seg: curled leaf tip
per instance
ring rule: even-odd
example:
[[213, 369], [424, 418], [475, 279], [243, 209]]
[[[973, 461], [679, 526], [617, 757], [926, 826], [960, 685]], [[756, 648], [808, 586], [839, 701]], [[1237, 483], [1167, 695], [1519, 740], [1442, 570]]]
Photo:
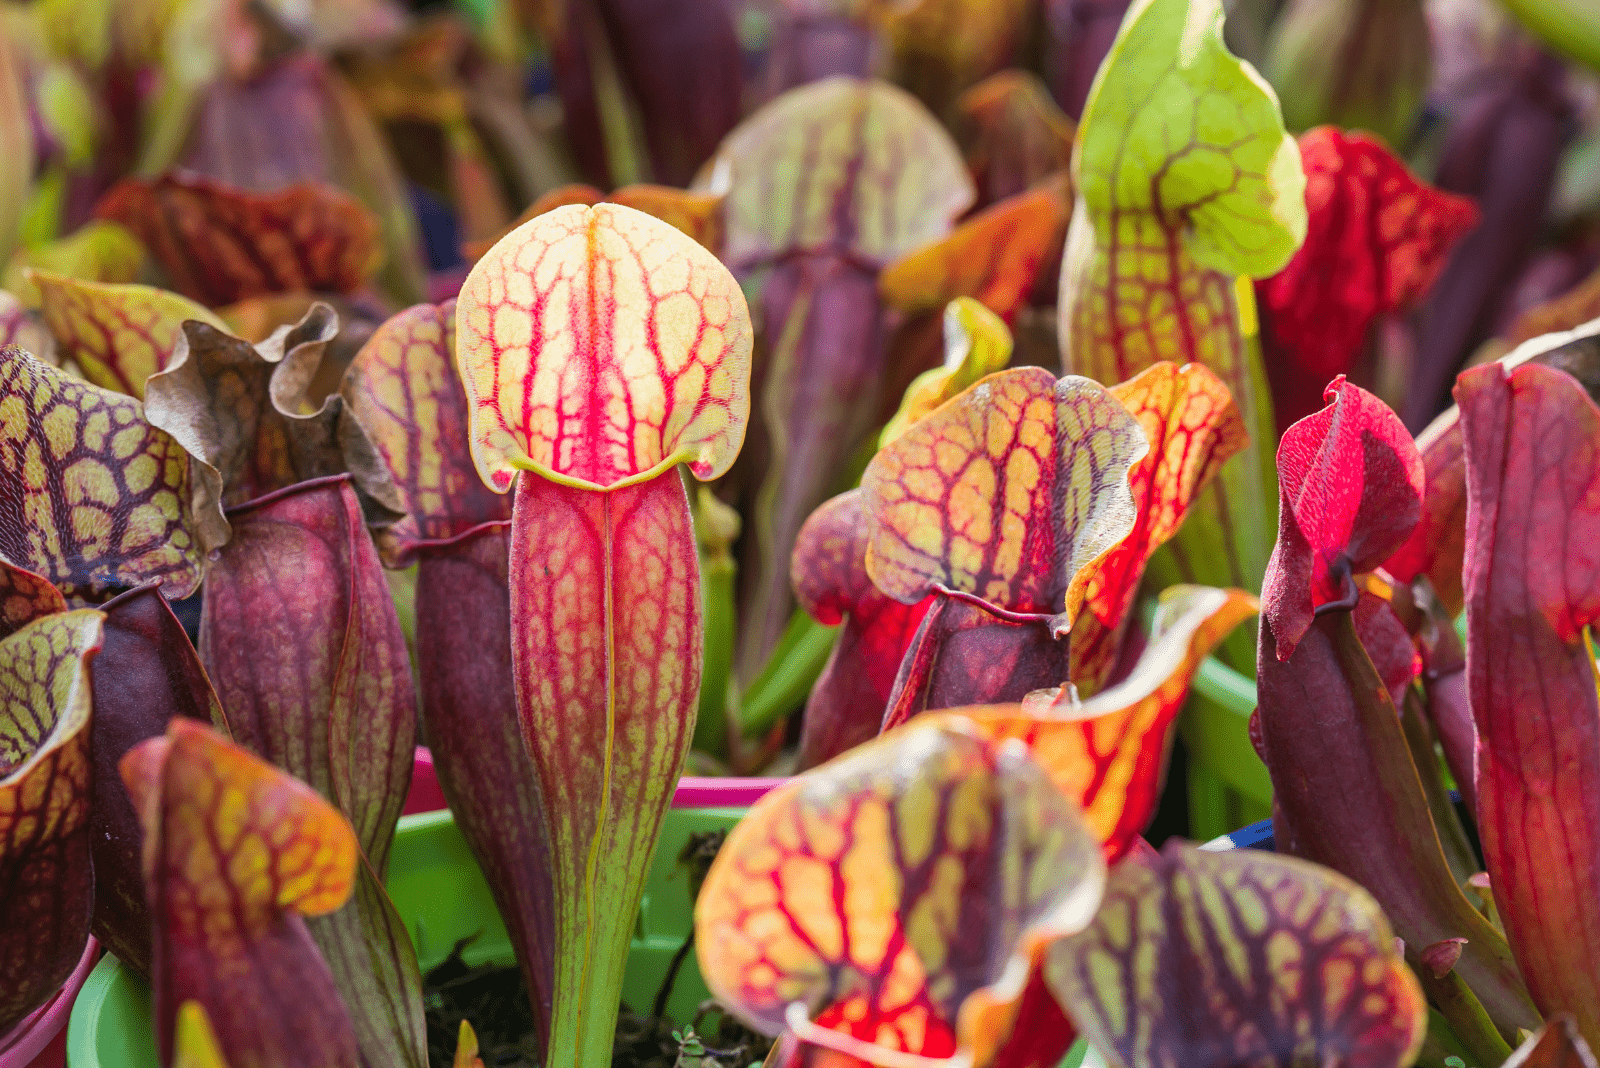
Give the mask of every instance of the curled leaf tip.
[[468, 399], [470, 448], [481, 479], [499, 493], [509, 490], [517, 469], [529, 469], [570, 484], [604, 489], [646, 480], [673, 464], [684, 461], [702, 481], [724, 474], [741, 448], [748, 416], [752, 331], [745, 299], [733, 277], [711, 253], [665, 222], [618, 204], [561, 207], [520, 226], [489, 251], [470, 272], [457, 304], [457, 360]]
[[1273, 628], [1279, 660], [1286, 659], [1309, 627], [1316, 609], [1347, 601], [1350, 608], [1356, 607], [1354, 576], [1378, 567], [1406, 542], [1421, 515], [1424, 481], [1423, 466], [1416, 445], [1396, 414], [1378, 398], [1338, 376], [1325, 390], [1327, 408], [1294, 424], [1282, 437], [1278, 451], [1280, 487], [1280, 528], [1263, 587], [1263, 612]]
[[1127, 472], [1149, 448], [1139, 423], [1102, 385], [1078, 376], [1055, 377], [1041, 368], [1021, 368], [990, 375], [918, 423], [874, 457], [861, 481], [871, 527], [866, 567], [878, 589], [907, 604], [941, 588], [967, 594], [1009, 611], [1065, 616], [1069, 626], [1083, 600], [1090, 565], [1125, 537], [1134, 525], [1136, 511]]

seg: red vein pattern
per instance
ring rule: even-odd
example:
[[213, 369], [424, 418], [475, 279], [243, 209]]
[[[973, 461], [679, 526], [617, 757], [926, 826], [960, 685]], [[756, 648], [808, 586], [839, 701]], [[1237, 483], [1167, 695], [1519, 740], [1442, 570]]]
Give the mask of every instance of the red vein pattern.
[[1477, 776], [1479, 827], [1496, 902], [1518, 964], [1541, 1013], [1570, 1012], [1590, 1045], [1600, 1041], [1600, 905], [1592, 891], [1600, 872], [1600, 701], [1588, 628], [1600, 618], [1600, 477], [1600, 412], [1573, 377], [1533, 363], [1510, 371], [1497, 363], [1463, 372], [1455, 387], [1464, 439], [1469, 502], [1465, 575], [1470, 705], [1478, 725]]
[[189, 512], [190, 472], [188, 455], [171, 436], [145, 422], [142, 404], [131, 398], [78, 381], [14, 348], [0, 349], [0, 557], [40, 574], [72, 598], [99, 599], [117, 590], [159, 578], [173, 597], [187, 597], [200, 583], [204, 566], [195, 526]]
[[1285, 660], [1311, 624], [1315, 608], [1344, 597], [1347, 578], [1377, 568], [1404, 544], [1421, 518], [1424, 470], [1416, 445], [1396, 414], [1379, 399], [1339, 377], [1325, 390], [1326, 407], [1287, 430], [1279, 443], [1280, 513], [1279, 533], [1263, 586], [1263, 611], [1277, 637], [1276, 656]]
[[366, 1056], [388, 1065], [425, 1065], [420, 979], [404, 927], [380, 888], [390, 845], [410, 781], [415, 741], [415, 692], [403, 632], [354, 490], [346, 475], [305, 482], [229, 511], [234, 534], [211, 569], [200, 627], [202, 657], [237, 741], [314, 787], [351, 821], [365, 861], [358, 873], [355, 906], [312, 922], [311, 933], [331, 967]]
[[144, 823], [146, 840], [143, 871], [155, 924], [154, 991], [158, 1041], [165, 1063], [171, 1060], [180, 1005], [198, 1003], [210, 1019], [230, 1068], [356, 1068], [360, 1063], [350, 1022], [328, 969], [307, 932], [303, 916], [327, 915], [350, 897], [359, 851], [348, 823], [310, 788], [190, 720], [174, 719], [164, 736], [143, 742], [124, 758], [120, 771]]
[[1149, 448], [1138, 422], [1098, 383], [1071, 376], [1059, 380], [1042, 368], [1020, 368], [989, 376], [907, 431], [874, 457], [862, 479], [864, 506], [872, 526], [866, 567], [876, 586], [888, 595], [910, 604], [939, 588], [963, 592], [1014, 612], [1076, 615], [1088, 577], [1086, 569], [1129, 533], [1137, 515], [1127, 480], [1129, 469]]
[[[1394, 937], [1377, 905], [1361, 888], [1332, 872], [1289, 857], [1248, 850], [1208, 852], [1175, 840], [1158, 856], [1134, 856], [1112, 870], [1101, 909], [1087, 931], [1054, 943], [1045, 970], [1051, 989], [1091, 1042], [1118, 1063], [1167, 1068], [1224, 1068], [1244, 1064], [1267, 1065], [1339, 1064], [1355, 1068], [1402, 1068], [1414, 1061], [1426, 1031], [1427, 1006], [1418, 983], [1396, 951]], [[1179, 1006], [1206, 1005], [1204, 1016], [1189, 1016]]]
[[742, 293], [715, 257], [669, 225], [630, 208], [602, 204], [560, 208], [540, 216], [504, 238], [470, 273], [458, 301], [458, 359], [471, 413], [471, 450], [482, 479], [500, 493], [509, 489], [517, 468], [532, 469], [602, 489], [648, 477], [676, 462], [687, 462], [702, 481], [720, 476], [737, 456], [749, 410], [747, 382], [752, 339]]
[[1369, 324], [1380, 314], [1407, 311], [1424, 297], [1444, 268], [1454, 245], [1478, 223], [1478, 210], [1470, 199], [1443, 192], [1417, 179], [1378, 139], [1325, 125], [1302, 134], [1297, 140], [1307, 181], [1305, 195], [1309, 224], [1305, 241], [1281, 272], [1256, 284], [1273, 358], [1267, 361], [1278, 426], [1284, 428], [1321, 408], [1321, 385], [1350, 370], [1358, 359]]
[[90, 813], [90, 661], [101, 642], [102, 613], [91, 609], [44, 615], [0, 640], [0, 1035], [6, 1032], [59, 988], [81, 957], [88, 934], [93, 892], [88, 825]]
[[582, 997], [597, 986], [620, 985], [629, 939], [660, 827], [693, 733], [702, 661], [699, 573], [688, 500], [679, 472], [670, 468], [652, 479], [600, 493], [528, 475], [518, 480], [510, 544], [511, 626], [519, 715], [550, 819], [555, 905], [556, 1024], [584, 1048], [611, 1047], [615, 1015]]
[[125, 178], [105, 194], [95, 209], [97, 217], [122, 224], [138, 236], [164, 270], [173, 290], [212, 308], [267, 294], [299, 291], [344, 293], [358, 289], [382, 260], [379, 222], [359, 201], [330, 185], [303, 182], [270, 194], [254, 193], [202, 177], [167, 174], [153, 181]]
[[36, 270], [31, 277], [40, 292], [41, 316], [56, 340], [58, 357], [74, 359], [89, 383], [143, 400], [146, 379], [166, 366], [178, 345], [183, 321], [194, 318], [221, 329], [223, 322], [205, 308], [177, 294], [143, 285], [94, 283]]
[[1016, 748], [996, 747], [949, 724], [924, 723], [887, 735], [770, 792], [730, 834], [706, 878], [696, 908], [696, 947], [710, 991], [748, 1024], [771, 1035], [794, 1025], [797, 1011], [812, 1022], [798, 1034], [808, 1042], [839, 1042], [835, 1036], [932, 1058], [967, 1052], [976, 1066], [988, 1065], [1015, 1021], [1025, 973], [1050, 938], [1081, 929], [1097, 906], [1105, 871], [1096, 845], [1073, 808], [1032, 761]]
[[956, 148], [933, 115], [905, 91], [880, 81], [834, 76], [783, 94], [740, 124], [725, 139], [707, 171], [726, 170], [730, 184], [726, 201], [727, 236], [724, 258], [736, 273], [797, 253], [834, 253], [875, 270], [942, 236], [972, 202], [974, 191]]
[[41, 576], [0, 559], [0, 639], [5, 638], [30, 622], [48, 615], [67, 611], [67, 603], [60, 591]]
[[1116, 667], [1126, 623], [1150, 555], [1178, 531], [1193, 500], [1227, 459], [1249, 445], [1248, 432], [1225, 384], [1201, 364], [1176, 365], [1163, 360], [1109, 391], [1136, 417], [1149, 443], [1149, 452], [1130, 469], [1129, 482], [1139, 513], [1133, 531], [1096, 564], [1087, 582], [1085, 601], [1090, 610], [1078, 619], [1071, 637], [1071, 677], [1083, 697], [1104, 685]]
[[814, 512], [801, 529], [792, 561], [791, 580], [802, 607], [817, 621], [827, 625], [844, 624], [828, 660], [807, 698], [800, 745], [799, 770], [809, 769], [878, 734], [903, 656], [934, 598], [930, 597], [908, 606], [886, 596], [874, 587], [866, 571], [867, 528], [859, 488], [831, 499]]
[[387, 567], [404, 567], [413, 562], [419, 549], [428, 543], [452, 539], [482, 523], [510, 520], [510, 501], [488, 489], [479, 478], [467, 448], [468, 404], [455, 364], [456, 304], [453, 300], [440, 305], [414, 305], [384, 322], [354, 358], [340, 391], [387, 466], [401, 499], [405, 517], [377, 534]]

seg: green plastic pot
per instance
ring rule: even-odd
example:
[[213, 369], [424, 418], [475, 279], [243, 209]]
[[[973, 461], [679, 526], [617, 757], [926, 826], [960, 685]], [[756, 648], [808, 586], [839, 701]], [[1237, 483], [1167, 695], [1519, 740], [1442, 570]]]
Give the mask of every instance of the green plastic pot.
[[[510, 943], [485, 879], [447, 810], [402, 816], [391, 853], [387, 887], [412, 936], [423, 971], [443, 962], [458, 939], [479, 935], [463, 956], [468, 964], [514, 961]], [[629, 1007], [648, 1012], [672, 959], [692, 927], [687, 877], [675, 860], [692, 833], [729, 829], [746, 813], [743, 807], [674, 807], [667, 814], [634, 933], [623, 996]], [[68, 1063], [74, 1068], [161, 1068], [153, 1037], [150, 991], [146, 983], [107, 954], [89, 975], [75, 1004], [68, 1029]], [[691, 952], [681, 966], [667, 1007], [668, 1015], [681, 1022], [691, 1021], [699, 1004], [709, 996]]]
[[1227, 834], [1232, 830], [1270, 817], [1272, 792], [1269, 775], [1249, 738], [1249, 719], [1257, 704], [1256, 683], [1213, 657], [1204, 661], [1193, 682], [1188, 703], [1179, 723], [1187, 754], [1190, 838], [1208, 840]]

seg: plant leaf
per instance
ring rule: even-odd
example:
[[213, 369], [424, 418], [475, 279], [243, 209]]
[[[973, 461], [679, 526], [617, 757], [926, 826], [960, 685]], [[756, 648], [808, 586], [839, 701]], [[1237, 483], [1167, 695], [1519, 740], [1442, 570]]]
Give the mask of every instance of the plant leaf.
[[231, 537], [226, 508], [305, 481], [349, 471], [362, 494], [363, 506], [376, 524], [391, 521], [403, 513], [400, 498], [381, 456], [339, 395], [331, 395], [313, 405], [309, 392], [328, 347], [338, 333], [337, 318], [328, 306], [318, 303], [294, 326], [280, 328], [257, 346], [201, 322], [187, 321], [170, 365], [146, 383], [151, 423], [169, 432], [196, 460], [191, 499], [202, 542], [209, 551], [223, 545]]
[[743, 554], [738, 678], [747, 685], [760, 675], [795, 607], [787, 579], [795, 539], [807, 514], [855, 479], [859, 455], [921, 364], [898, 373], [888, 347], [891, 326], [876, 287], [880, 268], [948, 234], [952, 221], [972, 203], [973, 191], [955, 146], [933, 116], [911, 96], [884, 83], [836, 76], [785, 93], [734, 129], [702, 176], [701, 186], [727, 194], [725, 259], [752, 295], [753, 313], [762, 330], [762, 355], [757, 378], [759, 397], [748, 460], [735, 475], [748, 486], [742, 508], [750, 527]]
[[1072, 805], [1019, 747], [991, 744], [949, 723], [926, 721], [885, 736], [773, 790], [733, 829], [715, 860], [697, 901], [695, 938], [703, 974], [713, 995], [749, 1025], [770, 1035], [791, 1027], [805, 1040], [869, 1059], [873, 1047], [937, 1058], [966, 1053], [974, 1065], [988, 1065], [1013, 1024], [1027, 972], [1052, 937], [1082, 929], [1097, 908], [1105, 875], [1098, 848]]
[[96, 208], [97, 217], [126, 226], [146, 244], [176, 291], [211, 308], [266, 294], [295, 291], [349, 292], [359, 287], [380, 263], [379, 223], [357, 200], [330, 186], [305, 182], [271, 194], [253, 193], [206, 178], [168, 174], [152, 181], [128, 177], [107, 192]]
[[1470, 704], [1478, 726], [1477, 773], [1479, 828], [1499, 913], [1534, 1002], [1543, 1013], [1570, 1012], [1590, 1045], [1600, 1038], [1600, 971], [1588, 931], [1600, 929], [1600, 905], [1583, 889], [1600, 870], [1600, 847], [1575, 821], [1600, 819], [1600, 800], [1589, 785], [1600, 772], [1600, 711], [1593, 652], [1585, 629], [1600, 618], [1600, 592], [1593, 572], [1595, 464], [1600, 461], [1600, 411], [1573, 378], [1552, 368], [1528, 363], [1510, 372], [1499, 364], [1470, 369], [1458, 381], [1469, 499], [1465, 573]]
[[1223, 44], [1221, 0], [1139, 0], [1129, 8], [1111, 51], [1097, 75], [1078, 129], [1072, 177], [1079, 196], [1069, 231], [1058, 305], [1063, 369], [1109, 384], [1124, 381], [1159, 359], [1205, 364], [1226, 384], [1256, 445], [1224, 467], [1178, 536], [1167, 570], [1204, 585], [1257, 588], [1267, 560], [1274, 497], [1271, 457], [1272, 422], [1262, 367], [1236, 294], [1238, 276], [1270, 276], [1286, 264], [1306, 233], [1305, 187], [1297, 147], [1282, 126], [1275, 99], [1254, 69], [1232, 56]]
[[1002, 319], [982, 303], [972, 297], [962, 296], [948, 302], [943, 311], [944, 366], [921, 373], [908, 387], [900, 408], [884, 428], [879, 441], [880, 448], [902, 435], [906, 429], [981, 379], [1004, 368], [1010, 360], [1013, 347], [1011, 334]]
[[907, 93], [886, 83], [836, 76], [789, 91], [747, 119], [727, 136], [707, 170], [715, 192], [725, 183], [727, 234], [724, 258], [737, 274], [795, 253], [834, 252], [879, 268], [942, 236], [972, 202], [975, 193], [955, 146], [931, 114]]
[[202, 657], [237, 741], [312, 786], [352, 823], [364, 860], [357, 873], [353, 905], [310, 924], [310, 934], [328, 962], [366, 1058], [377, 1064], [422, 1066], [426, 1061], [420, 976], [406, 928], [381, 890], [388, 852], [410, 781], [415, 741], [415, 695], [406, 646], [387, 583], [347, 475], [300, 483], [229, 511], [234, 535], [211, 568], [200, 627]]
[[35, 166], [33, 121], [31, 117], [29, 94], [21, 48], [9, 39], [0, 43], [0, 161], [0, 206], [0, 265], [8, 261], [20, 235], [24, 207]]
[[1055, 266], [1048, 253], [1059, 249], [1071, 210], [1063, 180], [1043, 184], [1004, 200], [965, 220], [949, 234], [914, 251], [885, 268], [879, 277], [879, 290], [887, 305], [908, 313], [935, 311], [959, 296], [976, 297], [1008, 323], [1026, 299], [1042, 269]]
[[[1053, 944], [1044, 966], [1051, 989], [1091, 1042], [1115, 1065], [1180, 1064], [1194, 1068], [1221, 1068], [1244, 1063], [1281, 1066], [1336, 1063], [1381, 1068], [1405, 1068], [1415, 1060], [1425, 1034], [1428, 1009], [1417, 981], [1397, 953], [1389, 926], [1375, 902], [1359, 886], [1325, 869], [1288, 857], [1248, 850], [1209, 852], [1175, 840], [1158, 856], [1133, 856], [1112, 870], [1101, 910], [1086, 931]], [[1174, 1010], [1174, 1006], [1209, 1005], [1202, 1016]]]
[[552, 996], [555, 921], [548, 828], [536, 769], [524, 744], [517, 709], [512, 662], [508, 564], [508, 523], [495, 523], [464, 534], [449, 543], [420, 550], [416, 594], [416, 659], [424, 729], [447, 802], [489, 885], [527, 983], [541, 1050], [548, 1045]]
[[1090, 610], [1079, 617], [1071, 637], [1072, 680], [1084, 697], [1105, 684], [1117, 663], [1125, 627], [1150, 555], [1178, 531], [1193, 500], [1230, 457], [1249, 445], [1249, 435], [1225, 384], [1201, 364], [1178, 366], [1164, 360], [1109, 390], [1139, 422], [1150, 449], [1130, 470], [1129, 482], [1137, 508], [1137, 519], [1131, 532], [1094, 566], [1086, 584], [1085, 602]]
[[400, 498], [405, 517], [377, 534], [386, 567], [410, 567], [419, 551], [433, 543], [452, 539], [483, 523], [510, 519], [510, 502], [482, 485], [466, 448], [468, 415], [466, 397], [455, 365], [455, 301], [437, 305], [416, 305], [384, 322], [353, 359], [341, 389], [350, 410], [384, 461]]
[[29, 352], [42, 362], [55, 366], [60, 362], [55, 351], [55, 339], [43, 323], [22, 304], [14, 294], [0, 288], [0, 348], [14, 345]]
[[136, 743], [163, 733], [169, 720], [177, 715], [226, 730], [224, 714], [192, 644], [156, 584], [147, 584], [104, 603], [103, 645], [95, 658], [93, 674], [94, 724], [91, 736], [94, 778], [90, 833], [95, 874], [94, 936], [126, 965], [148, 977], [151, 959], [151, 923], [140, 867], [142, 836], [139, 820], [117, 773], [120, 760]]
[[22, 627], [42, 617], [67, 611], [68, 606], [61, 592], [41, 576], [0, 559], [0, 639], [7, 637]]
[[[88, 609], [40, 616], [0, 637], [0, 918], [0, 1035], [8, 1031], [61, 987], [81, 958], [88, 935], [93, 893], [89, 835], [91, 775], [90, 734], [91, 702], [89, 664], [101, 641], [102, 613]], [[35, 608], [52, 607], [47, 596], [37, 598]], [[17, 586], [17, 572], [6, 568], [7, 577]]]
[[1277, 636], [1276, 656], [1286, 660], [1312, 621], [1314, 609], [1344, 597], [1349, 578], [1379, 566], [1404, 544], [1421, 517], [1424, 477], [1422, 460], [1398, 416], [1379, 399], [1338, 376], [1325, 391], [1326, 408], [1289, 428], [1277, 450], [1281, 492], [1279, 535], [1263, 588], [1263, 614]]
[[163, 736], [143, 742], [123, 758], [120, 770], [146, 830], [143, 870], [155, 925], [154, 993], [157, 1036], [164, 1062], [172, 1059], [181, 1006], [198, 1003], [212, 1024], [218, 1050], [237, 1068], [359, 1066], [349, 1017], [301, 917], [325, 915], [342, 906], [351, 894], [359, 851], [353, 833], [341, 814], [305, 785], [190, 720], [176, 718]]
[[188, 456], [171, 436], [146, 422], [144, 407], [135, 399], [81, 382], [15, 348], [0, 350], [0, 557], [42, 575], [70, 597], [94, 599], [158, 578], [174, 598], [187, 597], [200, 584], [204, 566], [197, 523], [188, 509], [193, 482]]
[[[1416, 438], [1425, 466], [1426, 486], [1422, 519], [1408, 540], [1383, 566], [1396, 580], [1408, 583], [1424, 573], [1451, 617], [1459, 614], [1464, 604], [1462, 577], [1467, 505], [1465, 468], [1458, 407], [1453, 406], [1437, 418]], [[1537, 338], [1520, 345], [1500, 361], [1509, 370], [1530, 362], [1553, 366], [1574, 376], [1594, 396], [1600, 392], [1600, 320], [1570, 330]]]
[[908, 606], [884, 595], [872, 583], [866, 572], [868, 532], [861, 491], [856, 488], [827, 501], [808, 518], [798, 537], [791, 567], [791, 582], [803, 609], [821, 624], [844, 624], [827, 662], [806, 700], [797, 768], [804, 771], [878, 735], [902, 659], [933, 599], [927, 598]]
[[884, 5], [883, 27], [890, 44], [893, 81], [910, 89], [937, 113], [945, 113], [958, 93], [1002, 67], [1015, 51], [1032, 17], [1032, 4], [1025, 0], [935, 0], [911, 6]]
[[86, 223], [67, 236], [19, 249], [11, 258], [0, 277], [0, 285], [13, 292], [26, 307], [37, 308], [40, 300], [37, 287], [28, 279], [30, 270], [41, 270], [85, 280], [109, 283], [130, 283], [135, 281], [145, 260], [146, 250], [130, 230], [113, 222], [96, 220]]
[[1321, 385], [1354, 368], [1370, 323], [1380, 314], [1409, 311], [1426, 293], [1443, 270], [1454, 245], [1478, 223], [1478, 211], [1471, 200], [1438, 190], [1416, 178], [1379, 140], [1333, 127], [1319, 127], [1300, 136], [1299, 146], [1306, 177], [1306, 203], [1309, 226], [1304, 243], [1282, 271], [1256, 284], [1270, 355], [1266, 365], [1274, 387], [1274, 409], [1281, 429], [1321, 408]]
[[1011, 738], [1021, 739], [1058, 788], [1082, 807], [1089, 825], [1112, 863], [1127, 853], [1152, 818], [1160, 795], [1172, 728], [1188, 694], [1189, 685], [1201, 662], [1232, 629], [1257, 611], [1255, 599], [1243, 591], [1177, 586], [1164, 591], [1146, 648], [1128, 677], [1084, 702], [1077, 701], [1068, 684], [1030, 694], [1020, 705], [961, 709], [945, 715], [968, 717], [983, 736], [995, 741]]
[[540, 197], [495, 239], [468, 243], [463, 248], [464, 257], [474, 261], [486, 254], [495, 242], [527, 222], [556, 208], [572, 204], [591, 206], [604, 202], [620, 204], [653, 216], [674, 226], [715, 254], [720, 252], [723, 240], [723, 197], [718, 194], [688, 191], [653, 184], [637, 184], [619, 188], [607, 194], [587, 185], [568, 185], [553, 190]]
[[506, 493], [518, 468], [598, 490], [645, 480], [682, 461], [703, 481], [720, 476], [730, 466], [742, 443], [749, 407], [747, 380], [752, 341], [743, 295], [715, 257], [671, 226], [631, 209], [604, 204], [591, 208], [573, 205], [544, 214], [513, 232], [476, 265], [463, 286], [457, 312], [459, 364], [468, 399], [472, 453], [481, 478], [495, 491]]
[[1056, 105], [1042, 81], [1030, 72], [1012, 69], [996, 73], [961, 94], [956, 103], [958, 136], [969, 170], [975, 178], [981, 204], [992, 204], [1036, 186], [1050, 175], [1069, 169], [1076, 124]]
[[180, 1004], [174, 1028], [173, 1050], [172, 1068], [229, 1068], [221, 1050], [220, 1043], [205, 1011], [198, 1001], [190, 1000]]
[[693, 734], [702, 661], [699, 569], [686, 493], [679, 472], [669, 467], [648, 482], [627, 484], [603, 493], [531, 475], [518, 479], [510, 543], [511, 633], [519, 717], [548, 813], [555, 902], [554, 1003], [549, 1063], [590, 1063], [595, 1050], [611, 1050], [615, 1018], [609, 1007], [619, 998], [627, 949], [658, 834]]
[[1317, 618], [1286, 660], [1278, 660], [1274, 620], [1264, 614], [1260, 630], [1257, 683], [1260, 749], [1274, 785], [1274, 831], [1280, 849], [1334, 869], [1367, 889], [1378, 901], [1402, 938], [1416, 950], [1456, 936], [1468, 939], [1457, 969], [1500, 1031], [1536, 1025], [1538, 1016], [1524, 989], [1504, 938], [1465, 897], [1450, 869], [1389, 690], [1358, 637], [1352, 612], [1332, 611]]
[[1087, 568], [1130, 533], [1137, 515], [1126, 477], [1149, 447], [1138, 422], [1102, 386], [1074, 375], [1058, 380], [1041, 368], [1020, 368], [989, 376], [919, 423], [874, 457], [862, 479], [864, 507], [872, 525], [866, 567], [876, 587], [907, 604], [941, 588], [969, 594], [1005, 609], [1027, 613], [1065, 614], [1068, 625], [1080, 606], [1088, 579]]
[[1596, 1058], [1578, 1030], [1570, 1014], [1558, 1013], [1553, 1016], [1521, 1045], [1501, 1068], [1596, 1068]]
[[177, 294], [143, 285], [87, 282], [37, 270], [30, 275], [40, 294], [43, 319], [56, 340], [59, 357], [74, 359], [89, 383], [143, 400], [146, 378], [165, 368], [174, 354], [183, 321], [193, 319], [223, 330], [224, 323], [209, 310]]

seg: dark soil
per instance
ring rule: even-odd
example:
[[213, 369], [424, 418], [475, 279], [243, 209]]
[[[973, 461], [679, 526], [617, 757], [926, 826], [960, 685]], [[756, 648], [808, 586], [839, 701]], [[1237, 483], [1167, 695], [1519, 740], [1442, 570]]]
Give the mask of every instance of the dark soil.
[[[456, 944], [448, 958], [423, 976], [430, 1068], [452, 1068], [461, 1019], [469, 1020], [477, 1034], [484, 1068], [543, 1068], [537, 1056], [533, 1017], [526, 986], [516, 965], [467, 965], [461, 958], [471, 939]], [[679, 968], [693, 950], [692, 934], [678, 953], [648, 1015], [623, 1006], [618, 1022], [611, 1068], [747, 1068], [764, 1060], [772, 1040], [746, 1028], [712, 1001], [702, 1003], [689, 1029], [663, 1015]], [[691, 897], [695, 897], [724, 836], [721, 831], [693, 836], [677, 860], [687, 871]]]

